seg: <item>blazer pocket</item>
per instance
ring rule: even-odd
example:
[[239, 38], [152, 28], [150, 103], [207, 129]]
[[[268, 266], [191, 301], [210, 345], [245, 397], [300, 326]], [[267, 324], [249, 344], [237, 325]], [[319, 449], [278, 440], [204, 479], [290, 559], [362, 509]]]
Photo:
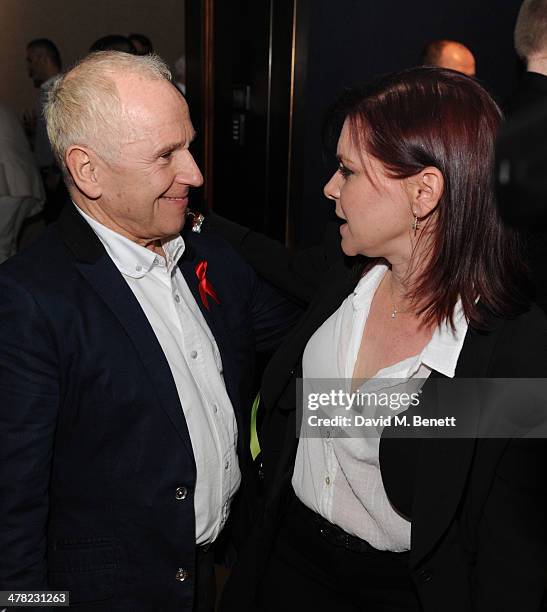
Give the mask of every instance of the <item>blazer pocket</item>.
[[70, 603], [79, 603], [103, 600], [111, 598], [114, 593], [116, 574], [119, 564], [114, 541], [109, 538], [88, 538], [84, 539], [57, 539], [48, 556], [48, 581], [50, 586], [60, 590], [70, 590]]

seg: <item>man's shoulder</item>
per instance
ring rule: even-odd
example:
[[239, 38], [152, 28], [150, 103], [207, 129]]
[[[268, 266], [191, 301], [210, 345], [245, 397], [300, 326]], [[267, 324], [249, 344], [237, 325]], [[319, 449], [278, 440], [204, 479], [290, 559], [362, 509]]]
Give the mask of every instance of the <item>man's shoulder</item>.
[[57, 285], [63, 281], [69, 268], [73, 267], [74, 261], [60, 236], [56, 224], [48, 227], [40, 237], [17, 254], [10, 258], [0, 265], [0, 279], [13, 281], [19, 284], [28, 286], [50, 284]]
[[214, 266], [222, 269], [225, 274], [232, 275], [236, 275], [243, 274], [247, 276], [250, 272], [253, 276], [255, 274], [249, 265], [233, 246], [229, 244], [226, 240], [212, 229], [206, 228], [201, 232], [196, 233], [186, 229], [182, 234], [190, 254], [197, 261], [205, 259], [211, 264], [214, 262]]

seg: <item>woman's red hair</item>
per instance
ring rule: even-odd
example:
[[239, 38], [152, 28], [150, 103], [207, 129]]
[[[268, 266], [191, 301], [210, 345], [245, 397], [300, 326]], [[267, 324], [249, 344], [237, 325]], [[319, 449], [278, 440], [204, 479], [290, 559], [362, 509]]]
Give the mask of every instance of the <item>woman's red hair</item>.
[[493, 177], [495, 139], [502, 118], [500, 110], [485, 89], [475, 80], [454, 71], [428, 67], [419, 67], [383, 77], [362, 90], [348, 92], [339, 103], [333, 116], [338, 118], [337, 130], [345, 119], [356, 147], [380, 160], [391, 177], [403, 179], [413, 176], [428, 166], [434, 166], [442, 172], [444, 179], [444, 191], [435, 209], [431, 240], [428, 240], [428, 261], [408, 293], [428, 322], [453, 322], [454, 306], [461, 297], [464, 312], [471, 325], [478, 328], [484, 327], [484, 319], [476, 299], [496, 316], [512, 317], [525, 308], [528, 283], [517, 234], [502, 222], [494, 202]]

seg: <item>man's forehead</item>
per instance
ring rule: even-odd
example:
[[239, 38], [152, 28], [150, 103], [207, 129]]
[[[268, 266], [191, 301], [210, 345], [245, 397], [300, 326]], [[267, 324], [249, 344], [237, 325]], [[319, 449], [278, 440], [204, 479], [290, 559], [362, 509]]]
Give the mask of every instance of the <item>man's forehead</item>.
[[455, 43], [449, 43], [444, 47], [443, 51], [443, 55], [460, 61], [472, 59], [473, 57], [470, 51], [463, 45], [453, 42]]
[[189, 110], [186, 102], [173, 85], [169, 81], [162, 79], [153, 80], [144, 78], [138, 75], [130, 75], [114, 78], [121, 104], [125, 112], [130, 115], [153, 116], [165, 112], [181, 114], [189, 121]]

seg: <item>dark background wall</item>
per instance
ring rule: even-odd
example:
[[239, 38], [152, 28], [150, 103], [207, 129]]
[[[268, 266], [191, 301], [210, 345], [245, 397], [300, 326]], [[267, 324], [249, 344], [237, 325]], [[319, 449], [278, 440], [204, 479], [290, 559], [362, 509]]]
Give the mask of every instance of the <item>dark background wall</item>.
[[[186, 38], [189, 64], [190, 106], [199, 133], [213, 133], [209, 144], [198, 138], [194, 148], [199, 161], [208, 160], [208, 188], [202, 203], [197, 193], [193, 202], [298, 247], [320, 242], [325, 223], [332, 211], [332, 205], [322, 196], [322, 188], [334, 168], [333, 160], [325, 159], [322, 148], [321, 133], [326, 112], [345, 87], [362, 84], [376, 75], [417, 65], [425, 44], [435, 39], [448, 38], [464, 42], [476, 56], [479, 78], [501, 102], [511, 92], [517, 73], [517, 62], [513, 47], [513, 29], [521, 0], [271, 0], [196, 0], [186, 5]], [[207, 13], [214, 30], [211, 48], [214, 104], [207, 110], [202, 95], [203, 62], [194, 61], [205, 47], [202, 34]]]
[[334, 167], [333, 162], [324, 159], [321, 146], [321, 129], [326, 110], [345, 87], [361, 84], [375, 75], [416, 65], [425, 43], [438, 38], [449, 38], [464, 42], [473, 52], [477, 60], [477, 76], [501, 102], [511, 92], [517, 73], [517, 61], [513, 49], [513, 28], [521, 0], [422, 0], [411, 2], [404, 1], [342, 0], [300, 0], [302, 15], [301, 28], [308, 27], [305, 39], [299, 39], [300, 51], [307, 54], [306, 85], [302, 94], [305, 98], [294, 128], [301, 141], [300, 151], [294, 158], [293, 173], [299, 173], [301, 184], [299, 202], [291, 202], [295, 242], [300, 245], [316, 243], [332, 208], [322, 194], [322, 187]]
[[185, 50], [184, 30], [185, 24], [185, 0], [97, 0], [5, 0], [0, 0], [0, 100], [10, 106], [19, 114], [26, 108], [32, 108], [36, 101], [37, 93], [27, 75], [25, 61], [27, 43], [34, 38], [50, 38], [58, 46], [65, 68], [69, 68], [76, 60], [87, 53], [90, 45], [101, 36], [112, 33], [127, 35], [131, 32], [138, 32], [149, 36], [159, 54], [172, 66], [175, 61]]

